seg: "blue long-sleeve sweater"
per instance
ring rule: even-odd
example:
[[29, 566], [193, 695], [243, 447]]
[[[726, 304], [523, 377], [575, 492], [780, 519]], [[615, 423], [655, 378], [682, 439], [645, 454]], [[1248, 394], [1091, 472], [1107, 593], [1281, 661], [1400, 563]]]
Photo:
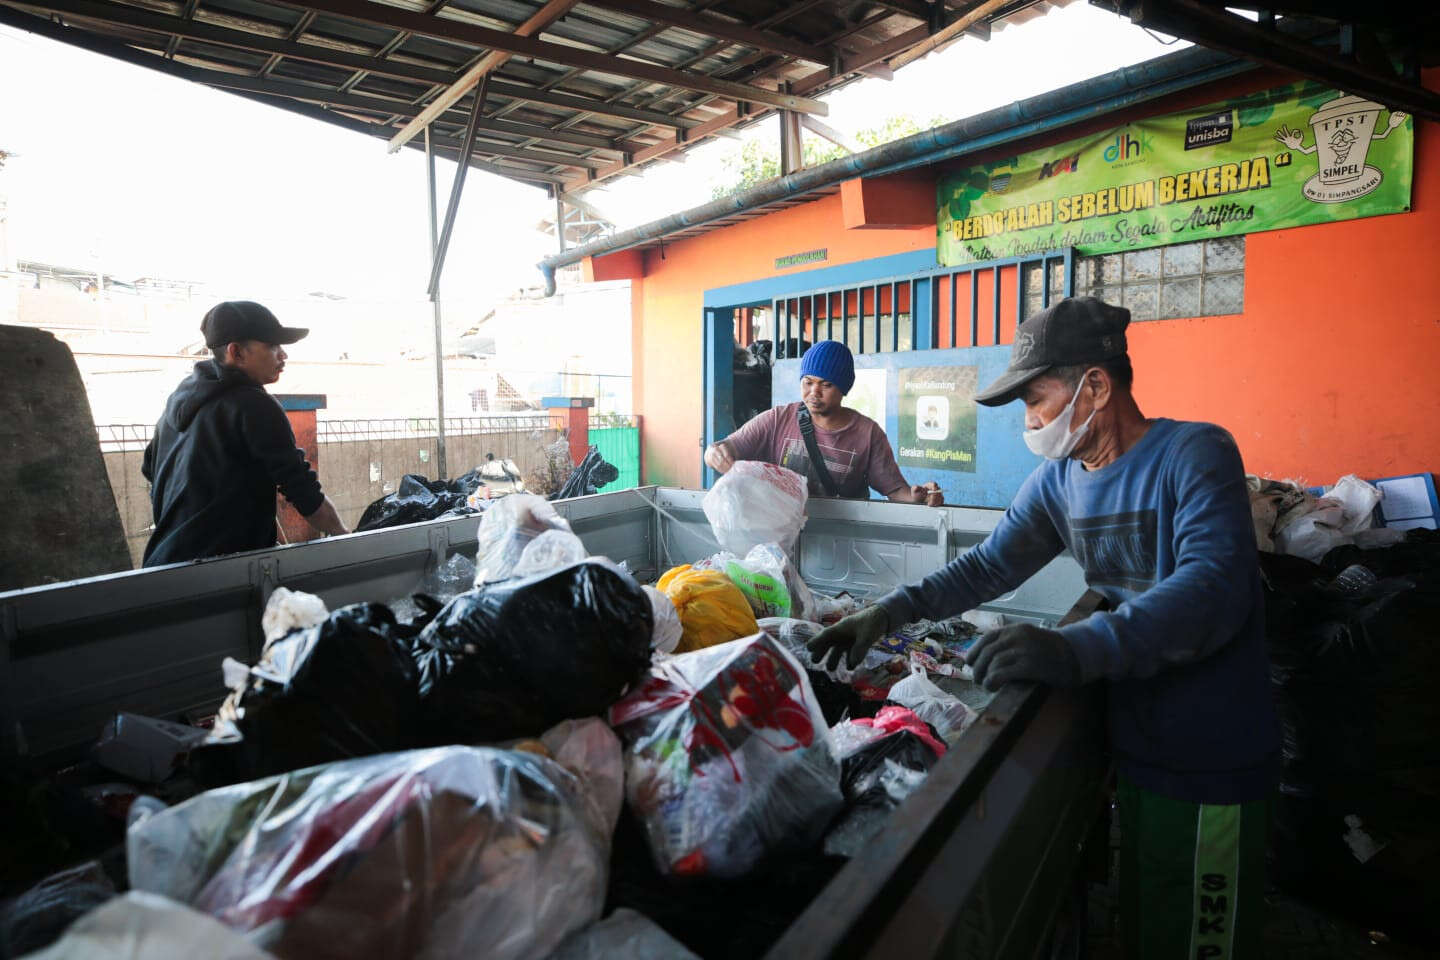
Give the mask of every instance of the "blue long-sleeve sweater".
[[918, 584], [900, 588], [881, 600], [894, 624], [953, 615], [1013, 590], [1067, 547], [1084, 569], [1088, 585], [1106, 597], [1113, 608], [1061, 629], [1081, 664], [1084, 681], [1109, 680], [1108, 725], [1118, 770], [1142, 787], [1167, 796], [1199, 803], [1236, 803], [1265, 797], [1277, 773], [1279, 738], [1264, 646], [1262, 593], [1248, 496], [1239, 449], [1227, 431], [1210, 424], [1157, 420], [1137, 444], [1112, 464], [1092, 473], [1075, 460], [1045, 462], [1031, 474], [989, 538]]

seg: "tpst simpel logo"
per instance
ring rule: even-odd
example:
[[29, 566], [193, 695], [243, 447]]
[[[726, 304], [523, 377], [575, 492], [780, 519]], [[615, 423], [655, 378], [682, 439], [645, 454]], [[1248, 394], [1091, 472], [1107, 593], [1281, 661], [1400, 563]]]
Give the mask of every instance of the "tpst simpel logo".
[[1138, 139], [1127, 131], [1122, 131], [1116, 135], [1113, 142], [1107, 146], [1103, 153], [1103, 158], [1105, 162], [1113, 164], [1118, 162], [1139, 159], [1143, 153], [1149, 150], [1151, 146], [1149, 135], [1140, 134]]

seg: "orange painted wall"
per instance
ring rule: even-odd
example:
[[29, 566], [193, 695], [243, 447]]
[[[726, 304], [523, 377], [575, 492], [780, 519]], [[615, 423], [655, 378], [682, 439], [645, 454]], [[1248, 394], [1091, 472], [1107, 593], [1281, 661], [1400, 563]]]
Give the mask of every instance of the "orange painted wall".
[[[1236, 435], [1250, 471], [1328, 484], [1347, 472], [1373, 477], [1440, 469], [1440, 256], [1440, 125], [1418, 122], [1412, 213], [1248, 234], [1244, 315], [1136, 323], [1129, 329], [1139, 400], [1149, 415], [1216, 421]], [[646, 482], [698, 487], [702, 416], [701, 333], [704, 290], [775, 275], [774, 257], [824, 246], [829, 252], [823, 267], [934, 246], [934, 226], [902, 230], [845, 230], [839, 194], [664, 247], [645, 254], [645, 280], [636, 284], [636, 403], [644, 419]], [[1269, 72], [1194, 91], [1004, 149], [1008, 154], [1079, 136], [1138, 117], [1162, 114], [1273, 86], [1288, 78]], [[1002, 309], [1002, 344], [1013, 336], [1013, 304]], [[992, 344], [991, 325], [981, 316], [979, 344]], [[968, 290], [963, 280], [957, 293], [968, 321]], [[969, 333], [962, 321], [958, 345], [969, 346]], [[989, 299], [989, 281], [981, 279], [980, 303]], [[1435, 89], [1440, 71], [1428, 71], [1425, 83]]]
[[844, 230], [839, 193], [666, 247], [662, 258], [658, 250], [645, 251], [645, 277], [637, 302], [642, 303], [637, 364], [637, 410], [642, 414], [646, 482], [695, 488], [699, 486], [703, 410], [701, 353], [704, 290], [775, 275], [774, 260], [781, 255], [827, 247], [827, 261], [813, 266], [826, 267], [895, 253], [930, 248], [934, 246], [934, 225], [904, 230]]

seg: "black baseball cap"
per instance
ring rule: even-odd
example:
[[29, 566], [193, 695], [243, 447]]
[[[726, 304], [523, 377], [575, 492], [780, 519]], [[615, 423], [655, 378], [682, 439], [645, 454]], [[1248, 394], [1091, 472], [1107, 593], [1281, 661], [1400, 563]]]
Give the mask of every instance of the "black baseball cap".
[[1097, 363], [1124, 356], [1128, 350], [1124, 331], [1130, 321], [1130, 310], [1103, 302], [1098, 298], [1086, 296], [1063, 299], [1021, 323], [1017, 329], [1007, 370], [988, 387], [976, 395], [976, 402], [989, 406], [999, 406], [1016, 399], [1019, 389], [1035, 378], [1056, 367]]
[[234, 342], [253, 340], [271, 344], [293, 344], [309, 334], [308, 328], [283, 327], [269, 309], [254, 301], [227, 301], [218, 304], [209, 310], [202, 320], [201, 328], [207, 347], [216, 348]]

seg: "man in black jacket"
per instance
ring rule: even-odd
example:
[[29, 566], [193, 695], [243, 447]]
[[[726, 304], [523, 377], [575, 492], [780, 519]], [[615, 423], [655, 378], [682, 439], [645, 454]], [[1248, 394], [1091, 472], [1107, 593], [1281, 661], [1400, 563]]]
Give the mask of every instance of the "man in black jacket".
[[331, 535], [348, 533], [302, 451], [296, 447], [293, 431], [281, 407], [263, 387], [278, 380], [286, 360], [285, 346], [306, 337], [308, 329], [283, 327], [266, 307], [248, 300], [219, 303], [206, 314], [200, 328], [215, 357], [199, 362], [171, 396], [143, 458], [142, 473], [150, 481], [155, 528], [144, 554], [144, 566], [149, 567], [274, 546], [277, 542], [275, 493], [277, 488], [315, 530]]

